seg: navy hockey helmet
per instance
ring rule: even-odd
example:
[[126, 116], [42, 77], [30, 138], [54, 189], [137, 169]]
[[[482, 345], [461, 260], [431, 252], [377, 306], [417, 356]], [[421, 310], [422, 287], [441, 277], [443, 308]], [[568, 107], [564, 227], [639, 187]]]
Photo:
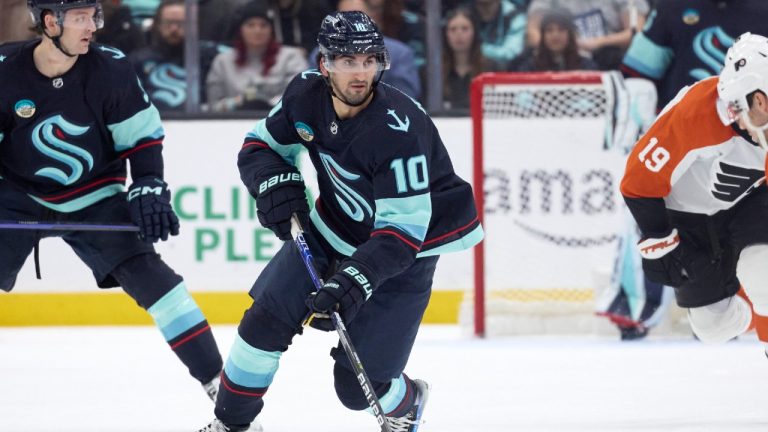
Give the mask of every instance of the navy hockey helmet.
[[339, 55], [373, 54], [376, 58], [379, 72], [390, 68], [390, 57], [384, 42], [384, 38], [374, 21], [367, 15], [360, 11], [333, 12], [324, 18], [317, 39], [319, 50], [324, 59], [324, 65], [328, 67], [331, 60]]
[[64, 14], [67, 10], [81, 8], [96, 7], [96, 14], [93, 21], [98, 29], [102, 28], [104, 23], [102, 7], [99, 0], [27, 0], [27, 6], [30, 11], [34, 25], [39, 28], [43, 28], [42, 15], [45, 10], [50, 10], [55, 14], [58, 23], [62, 26]]

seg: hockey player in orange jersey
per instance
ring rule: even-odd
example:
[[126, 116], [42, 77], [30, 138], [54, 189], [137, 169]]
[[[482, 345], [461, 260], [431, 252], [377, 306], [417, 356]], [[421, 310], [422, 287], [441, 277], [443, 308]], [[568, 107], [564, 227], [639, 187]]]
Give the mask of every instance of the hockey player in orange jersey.
[[768, 120], [768, 38], [745, 32], [728, 51], [723, 70], [718, 77], [707, 78], [683, 89], [664, 109], [630, 154], [621, 186], [621, 192], [642, 233], [643, 239], [638, 245], [643, 259], [643, 269], [649, 279], [675, 288], [677, 303], [688, 310], [691, 327], [699, 339], [706, 342], [724, 342], [756, 326], [760, 340], [768, 347], [768, 189], [765, 182]]

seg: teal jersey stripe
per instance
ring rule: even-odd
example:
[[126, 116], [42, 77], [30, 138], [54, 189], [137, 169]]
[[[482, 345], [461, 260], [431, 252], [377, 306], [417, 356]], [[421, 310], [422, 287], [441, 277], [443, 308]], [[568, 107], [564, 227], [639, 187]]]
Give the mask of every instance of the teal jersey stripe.
[[[407, 385], [402, 374], [397, 378], [392, 380], [390, 388], [379, 400], [382, 409], [385, 414], [394, 411], [403, 400], [407, 389]], [[373, 414], [372, 408], [367, 408], [366, 411], [371, 414]]]
[[432, 210], [430, 193], [402, 198], [393, 198], [379, 199], [375, 201], [376, 211], [374, 223], [374, 229], [381, 229], [387, 226], [392, 226], [406, 233], [410, 236], [420, 241], [424, 240], [431, 217]]
[[338, 252], [346, 256], [350, 256], [355, 252], [356, 248], [342, 239], [334, 232], [330, 228], [322, 219], [315, 208], [313, 208], [310, 213], [310, 218], [315, 226], [326, 241]]
[[29, 195], [32, 199], [41, 205], [59, 212], [68, 213], [80, 210], [106, 198], [117, 194], [123, 192], [123, 185], [110, 185], [92, 192], [70, 201], [59, 204], [54, 204], [50, 203], [31, 195]]
[[272, 352], [264, 351], [248, 345], [239, 335], [237, 335], [224, 368], [227, 377], [234, 383], [238, 385], [253, 388], [261, 388], [268, 387], [271, 383], [279, 365], [279, 360], [282, 354], [278, 351]]
[[[478, 226], [468, 234], [454, 241], [433, 249], [418, 253], [416, 257], [419, 258], [438, 255], [466, 250], [478, 244], [484, 237], [482, 226]], [[356, 251], [356, 247], [346, 242], [333, 232], [321, 218], [316, 209], [311, 209], [310, 218], [313, 224], [328, 243], [332, 246], [334, 250], [343, 255], [350, 256]]]
[[161, 138], [164, 134], [159, 113], [153, 104], [149, 107], [137, 113], [133, 116], [117, 124], [107, 125], [112, 134], [115, 145], [115, 150], [119, 152], [135, 147], [140, 140], [149, 138], [154, 139]]
[[150, 307], [147, 309], [168, 342], [195, 325], [205, 320], [203, 315], [198, 306], [186, 289], [184, 282], [181, 282]]
[[670, 48], [660, 46], [653, 42], [643, 33], [638, 33], [633, 39], [631, 44], [624, 58], [623, 62], [629, 67], [652, 79], [661, 79], [675, 55]]
[[297, 158], [302, 149], [302, 145], [297, 143], [291, 144], [282, 144], [277, 142], [266, 128], [266, 119], [262, 119], [256, 123], [252, 131], [247, 134], [247, 137], [257, 139], [263, 141], [269, 145], [271, 149], [277, 153], [285, 160], [292, 165], [297, 166]]
[[483, 239], [484, 235], [482, 227], [478, 226], [473, 231], [459, 239], [436, 248], [425, 251], [417, 254], [417, 258], [432, 256], [461, 251], [468, 249], [476, 245]]
[[4, 135], [1, 131], [0, 134], [0, 141], [1, 143], [4, 138]]

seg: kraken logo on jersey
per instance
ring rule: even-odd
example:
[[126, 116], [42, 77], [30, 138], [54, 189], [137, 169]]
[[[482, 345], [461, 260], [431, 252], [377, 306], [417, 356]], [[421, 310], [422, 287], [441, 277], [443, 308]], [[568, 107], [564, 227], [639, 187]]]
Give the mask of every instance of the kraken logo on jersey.
[[717, 199], [728, 202], [733, 202], [750, 193], [763, 182], [764, 173], [763, 170], [759, 170], [747, 168], [720, 162], [718, 168], [716, 175], [716, 180], [713, 186], [712, 194]]
[[693, 42], [693, 49], [696, 55], [707, 68], [694, 68], [689, 72], [690, 76], [697, 80], [700, 80], [719, 73], [723, 66], [727, 49], [733, 45], [734, 39], [726, 33], [718, 26], [705, 28], [697, 34]]
[[71, 155], [77, 156], [87, 162], [89, 172], [93, 167], [93, 157], [89, 152], [65, 141], [67, 137], [82, 136], [91, 129], [87, 126], [80, 126], [70, 123], [60, 115], [56, 115], [43, 120], [35, 126], [31, 137], [34, 147], [41, 153], [50, 158], [62, 163], [70, 168], [71, 172], [67, 174], [61, 169], [53, 167], [44, 167], [37, 171], [36, 175], [49, 178], [63, 185], [70, 185], [74, 183], [82, 176], [84, 169], [82, 162]]
[[373, 211], [371, 206], [361, 195], [348, 185], [343, 180], [354, 181], [360, 178], [360, 175], [349, 172], [343, 168], [329, 155], [321, 153], [319, 155], [331, 182], [336, 190], [335, 197], [340, 206], [350, 218], [358, 222], [362, 222], [367, 213], [368, 217], [373, 217]]
[[168, 63], [162, 63], [153, 68], [148, 78], [152, 88], [152, 99], [163, 103], [172, 108], [180, 107], [186, 98], [186, 73], [184, 69], [176, 65]]

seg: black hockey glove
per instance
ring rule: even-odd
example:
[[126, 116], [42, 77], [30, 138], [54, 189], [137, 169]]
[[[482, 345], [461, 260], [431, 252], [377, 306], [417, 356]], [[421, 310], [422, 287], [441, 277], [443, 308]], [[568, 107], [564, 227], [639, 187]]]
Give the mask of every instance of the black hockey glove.
[[322, 289], [312, 294], [307, 298], [306, 303], [310, 310], [310, 315], [307, 321], [309, 325], [319, 330], [328, 331], [334, 330], [333, 324], [330, 318], [330, 312], [335, 311], [340, 313], [343, 322], [346, 326], [353, 320], [360, 308], [371, 295], [376, 285], [370, 277], [371, 273], [358, 263], [352, 262], [347, 262], [323, 285]]
[[305, 184], [301, 175], [295, 168], [286, 172], [265, 177], [259, 180], [256, 191], [251, 190], [252, 195], [256, 192], [257, 215], [261, 225], [273, 231], [280, 240], [287, 241], [291, 240], [291, 216], [295, 212], [302, 226], [306, 227], [310, 224], [308, 220], [309, 208], [306, 198]]
[[638, 246], [642, 259], [642, 266], [645, 276], [651, 281], [674, 287], [679, 287], [684, 283], [689, 280], [690, 276], [684, 265], [683, 250], [677, 230], [673, 228], [670, 232], [657, 238], [647, 238], [641, 241]]
[[179, 235], [179, 220], [170, 203], [170, 192], [166, 183], [157, 177], [142, 177], [134, 181], [128, 192], [128, 201], [131, 220], [140, 228], [139, 236], [142, 240], [152, 243], [162, 240], [167, 240], [169, 235]]

